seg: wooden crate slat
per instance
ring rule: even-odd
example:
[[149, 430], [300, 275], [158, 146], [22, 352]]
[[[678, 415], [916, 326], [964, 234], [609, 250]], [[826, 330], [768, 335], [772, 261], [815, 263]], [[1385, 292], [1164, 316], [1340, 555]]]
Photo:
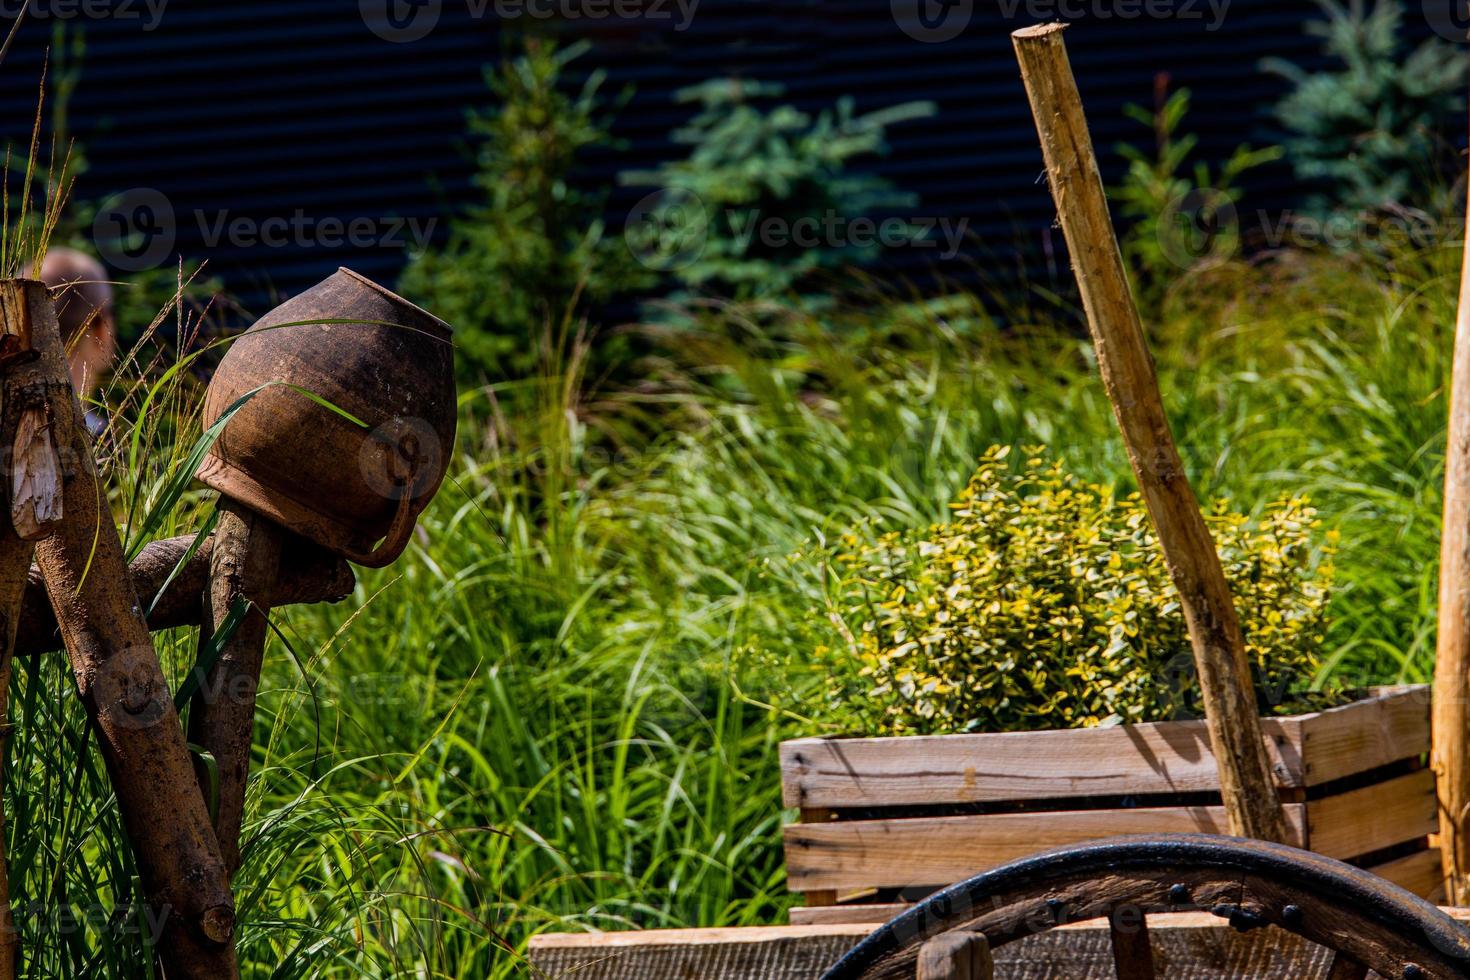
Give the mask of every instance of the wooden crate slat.
[[[795, 891], [948, 885], [1007, 862], [1044, 850], [1118, 835], [1185, 832], [1226, 833], [1226, 818], [1223, 806], [1087, 810], [840, 822], [788, 825], [784, 831], [789, 885]], [[1303, 803], [1284, 806], [1292, 841], [1299, 847], [1305, 842], [1306, 815]]]
[[1368, 869], [1376, 874], [1416, 895], [1438, 904], [1444, 900], [1444, 885], [1440, 849], [1430, 848]]
[[839, 905], [816, 907], [793, 907], [788, 914], [791, 925], [806, 925], [821, 926], [841, 924], [864, 924], [875, 928], [912, 907], [909, 903], [890, 903], [886, 904]]
[[[1203, 722], [1172, 722], [1111, 728], [1015, 733], [851, 739], [802, 739], [783, 743], [780, 752], [785, 806], [836, 808], [944, 804], [1218, 791], [1218, 777]], [[1297, 725], [1289, 718], [1264, 722], [1274, 773], [1281, 787], [1302, 786]]]
[[1437, 832], [1437, 818], [1433, 771], [1425, 769], [1379, 783], [1307, 803], [1307, 842], [1312, 850], [1341, 860], [1368, 854]]
[[[1185, 721], [1066, 731], [854, 739], [799, 739], [781, 745], [783, 800], [787, 807], [834, 808], [953, 804], [1218, 791], [1218, 781], [1203, 722]], [[1428, 750], [1428, 689], [1424, 685], [1380, 690], [1371, 698], [1325, 712], [1263, 721], [1274, 777], [1282, 789], [1302, 789], [1420, 755]]]
[[1409, 686], [1382, 690], [1376, 698], [1297, 718], [1301, 733], [1301, 751], [1307, 786], [1315, 786], [1426, 754], [1430, 751], [1430, 691], [1425, 686]]

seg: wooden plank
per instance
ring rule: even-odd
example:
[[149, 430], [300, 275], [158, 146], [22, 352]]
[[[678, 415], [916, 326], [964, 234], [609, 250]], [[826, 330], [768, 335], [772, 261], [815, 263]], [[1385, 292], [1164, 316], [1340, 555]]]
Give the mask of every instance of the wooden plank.
[[[785, 742], [780, 747], [784, 804], [788, 807], [859, 807], [949, 804], [1218, 791], [1219, 782], [1204, 723], [1190, 721], [1065, 731], [852, 739], [804, 739]], [[1301, 786], [1302, 777], [1294, 765], [1301, 755], [1294, 742], [1298, 731], [1290, 718], [1264, 721], [1273, 770], [1278, 786]]]
[[1430, 848], [1369, 869], [1374, 873], [1422, 898], [1438, 904], [1445, 900], [1443, 868], [1439, 848]]
[[[810, 738], [784, 742], [780, 750], [784, 804], [789, 807], [828, 808], [953, 804], [1218, 791], [1219, 783], [1203, 722], [1168, 722], [1068, 731], [851, 739]], [[1309, 785], [1302, 751], [1308, 730], [1314, 744], [1311, 786], [1421, 754], [1428, 749], [1427, 686], [1376, 691], [1373, 698], [1310, 715], [1262, 720], [1275, 783], [1286, 790]]]
[[1430, 750], [1430, 689], [1424, 685], [1380, 689], [1376, 698], [1300, 717], [1302, 762], [1307, 786], [1315, 786], [1405, 760], [1427, 755]]
[[[946, 886], [1005, 863], [1047, 849], [1119, 835], [1192, 832], [1223, 834], [1227, 825], [1223, 806], [1045, 812], [787, 825], [784, 832], [789, 884], [794, 891]], [[1284, 806], [1291, 842], [1299, 846], [1305, 841], [1306, 815], [1303, 803]]]
[[841, 924], [863, 924], [877, 927], [912, 907], [910, 903], [891, 903], [887, 904], [857, 904], [816, 907], [794, 907], [788, 912], [791, 925], [808, 925], [821, 926]]
[[[532, 940], [527, 957], [540, 976], [599, 980], [813, 980], [868, 932], [869, 926], [840, 926], [754, 929], [714, 929], [572, 936], [543, 935]], [[1153, 916], [1150, 932], [1158, 976], [1177, 980], [1314, 980], [1325, 977], [1331, 954], [1292, 935], [1269, 929], [1241, 935], [1207, 912]], [[991, 951], [997, 974], [1010, 980], [1113, 980], [1115, 974], [1111, 937], [1105, 921], [1063, 927]]]
[[[1444, 894], [1440, 854], [1437, 848], [1431, 848], [1367, 869], [1420, 897], [1436, 903], [1443, 902]], [[864, 924], [874, 927], [883, 924], [912, 907], [912, 903], [889, 903], [885, 904], [849, 904], [820, 908], [793, 907], [789, 913], [791, 924], [796, 925]], [[1463, 913], [1470, 917], [1470, 908]]]
[[940, 935], [926, 942], [919, 952], [916, 980], [994, 980], [994, 966], [988, 941], [982, 933], [955, 931]]
[[1438, 827], [1434, 775], [1426, 769], [1362, 788], [1307, 803], [1307, 840], [1312, 850], [1341, 860], [1367, 854], [1433, 833]]
[[864, 926], [737, 928], [733, 929], [663, 930], [646, 932], [539, 936], [532, 939], [527, 953], [535, 976], [574, 977], [578, 980], [804, 980], [815, 980], [871, 930]]

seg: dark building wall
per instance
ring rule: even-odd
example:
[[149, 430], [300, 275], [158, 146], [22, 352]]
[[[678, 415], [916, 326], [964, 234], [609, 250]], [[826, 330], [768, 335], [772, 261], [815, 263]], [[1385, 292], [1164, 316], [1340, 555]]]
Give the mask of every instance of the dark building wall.
[[[482, 69], [501, 50], [498, 21], [481, 0], [416, 0], [440, 8], [437, 27], [420, 40], [392, 44], [370, 30], [362, 9], [400, 0], [171, 0], [155, 24], [142, 0], [110, 0], [110, 9], [135, 16], [79, 20], [88, 38], [85, 69], [70, 121], [92, 164], [74, 194], [92, 200], [133, 188], [154, 188], [167, 198], [176, 220], [178, 254], [203, 260], [259, 313], [273, 294], [295, 292], [345, 263], [391, 282], [405, 257], [402, 248], [313, 243], [321, 228], [284, 247], [207, 241], [219, 220], [386, 218], [438, 220], [470, 198], [471, 163], [463, 145], [464, 108], [486, 103]], [[617, 171], [651, 165], [673, 153], [666, 134], [688, 115], [671, 97], [681, 87], [725, 72], [785, 83], [790, 101], [815, 111], [850, 93], [862, 110], [923, 98], [939, 104], [937, 116], [892, 130], [893, 154], [874, 168], [921, 197], [920, 216], [963, 219], [997, 251], [1038, 243], [1053, 219], [1034, 135], [1007, 33], [1050, 11], [1049, 0], [995, 0], [975, 5], [960, 36], [940, 44], [917, 40], [902, 29], [894, 10], [937, 0], [788, 0], [781, 2], [702, 0], [685, 30], [671, 0], [638, 20], [576, 18], [570, 25], [597, 44], [585, 63], [606, 66], [613, 89], [629, 83], [637, 89], [617, 128], [627, 147], [594, 155], [583, 169], [587, 183], [611, 187], [611, 226], [648, 190], [616, 187]], [[1271, 54], [1312, 62], [1319, 43], [1301, 31], [1314, 6], [1293, 0], [1233, 0], [1220, 20], [1204, 0], [1173, 0], [1174, 18], [1101, 18], [1095, 13], [1143, 8], [1144, 0], [1074, 0], [1062, 10], [1088, 11], [1067, 38], [1108, 178], [1120, 173], [1113, 143], [1148, 135], [1121, 115], [1126, 101], [1149, 102], [1158, 72], [1195, 91], [1195, 108], [1186, 127], [1202, 135], [1201, 156], [1220, 160], [1241, 140], [1270, 138], [1264, 106], [1280, 95], [1281, 83], [1257, 70], [1258, 59]], [[28, 131], [49, 23], [33, 18], [0, 71], [0, 130], [18, 144]], [[1255, 178], [1252, 204], [1280, 208], [1295, 196], [1283, 166]], [[916, 251], [892, 256], [891, 267], [905, 275], [924, 273], [932, 257]], [[988, 249], [969, 252], [972, 262], [995, 262]], [[33, 0], [51, 10], [80, 0]]]

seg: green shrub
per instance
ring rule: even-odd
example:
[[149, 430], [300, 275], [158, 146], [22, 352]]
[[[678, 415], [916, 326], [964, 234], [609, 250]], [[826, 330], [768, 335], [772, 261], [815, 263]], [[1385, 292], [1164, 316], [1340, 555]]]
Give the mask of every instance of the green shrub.
[[402, 276], [400, 288], [404, 295], [427, 306], [456, 327], [457, 360], [467, 376], [525, 376], [538, 364], [541, 337], [567, 317], [583, 316], [622, 291], [640, 288], [651, 279], [619, 239], [604, 237], [603, 194], [579, 191], [569, 175], [586, 150], [611, 143], [608, 100], [600, 93], [605, 74], [594, 70], [576, 91], [566, 91], [567, 67], [587, 50], [585, 42], [563, 48], [534, 37], [526, 40], [523, 54], [505, 59], [486, 75], [496, 108], [470, 114], [470, 132], [480, 140], [476, 184], [485, 200], [454, 220], [444, 247], [415, 254]]
[[1154, 112], [1130, 103], [1124, 111], [1155, 134], [1155, 145], [1147, 150], [1121, 143], [1115, 148], [1130, 164], [1121, 184], [1112, 191], [1122, 217], [1132, 222], [1122, 240], [1122, 249], [1134, 278], [1135, 290], [1144, 303], [1151, 307], [1183, 271], [1202, 263], [1234, 258], [1240, 247], [1240, 231], [1235, 211], [1243, 190], [1236, 183], [1244, 173], [1282, 157], [1280, 147], [1253, 148], [1242, 143], [1213, 175], [1208, 164], [1198, 160], [1189, 168], [1189, 159], [1198, 144], [1198, 136], [1177, 132], [1190, 106], [1191, 91], [1185, 87], [1165, 98]]
[[787, 104], [763, 108], [757, 102], [782, 96], [780, 85], [726, 78], [713, 80], [677, 92], [679, 103], [699, 103], [700, 111], [687, 126], [673, 132], [673, 142], [690, 147], [689, 156], [648, 171], [626, 172], [619, 177], [624, 184], [658, 187], [663, 193], [647, 220], [628, 227], [629, 242], [654, 265], [667, 268], [684, 288], [740, 299], [784, 293], [815, 270], [872, 260], [879, 250], [876, 245], [860, 247], [835, 239], [810, 248], [789, 240], [763, 240], [759, 230], [764, 222], [783, 229], [826, 228], [832, 221], [851, 222], [880, 211], [913, 206], [915, 197], [898, 191], [884, 178], [848, 171], [853, 159], [885, 155], [887, 126], [934, 113], [933, 103], [912, 102], [858, 115], [850, 97], [814, 117]]
[[[836, 597], [849, 649], [828, 650], [830, 719], [861, 732], [902, 734], [1087, 727], [1198, 716], [1198, 690], [1185, 623], [1154, 532], [1138, 495], [1119, 497], [1105, 487], [1085, 484], [1059, 464], [1035, 454], [1014, 474], [1003, 449], [991, 449], [953, 507], [952, 520], [916, 534], [888, 533], [868, 540], [849, 534], [835, 564]], [[1301, 499], [1282, 499], [1255, 523], [1217, 501], [1206, 514], [1242, 619], [1262, 711], [1295, 710], [1322, 698], [1301, 695], [1320, 669], [1332, 572], [1332, 545], [1314, 548], [1315, 512]]]
[[1319, 219], [1395, 206], [1426, 208], [1439, 215], [1446, 206], [1447, 170], [1459, 157], [1444, 135], [1446, 124], [1463, 104], [1462, 89], [1467, 68], [1461, 50], [1438, 38], [1427, 40], [1406, 55], [1400, 32], [1404, 10], [1399, 0], [1375, 0], [1367, 10], [1363, 1], [1316, 0], [1326, 19], [1308, 24], [1307, 31], [1324, 38], [1324, 53], [1341, 64], [1339, 70], [1312, 72], [1278, 58], [1263, 60], [1262, 69], [1287, 79], [1294, 87], [1274, 108], [1277, 119], [1290, 135], [1284, 147], [1298, 177], [1324, 189], [1308, 201], [1308, 212]]

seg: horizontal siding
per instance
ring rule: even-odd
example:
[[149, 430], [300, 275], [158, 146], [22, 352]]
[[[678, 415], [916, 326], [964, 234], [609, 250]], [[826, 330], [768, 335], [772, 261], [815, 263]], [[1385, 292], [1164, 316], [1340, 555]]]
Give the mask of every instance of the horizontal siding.
[[[344, 263], [392, 281], [404, 257], [398, 249], [208, 247], [190, 215], [290, 216], [300, 209], [315, 218], [395, 215], [427, 219], [471, 200], [471, 168], [463, 144], [464, 109], [485, 102], [483, 70], [502, 47], [496, 24], [472, 17], [464, 0], [446, 0], [441, 28], [416, 44], [387, 44], [366, 29], [352, 0], [174, 0], [151, 33], [135, 21], [89, 21], [86, 66], [71, 122], [92, 163], [77, 192], [87, 199], [142, 185], [163, 190], [182, 216], [178, 248], [190, 257], [203, 259], [259, 312], [275, 293], [294, 293]], [[672, 100], [676, 89], [724, 73], [784, 82], [791, 102], [816, 111], [843, 94], [856, 94], [860, 110], [926, 98], [940, 105], [938, 116], [892, 129], [893, 153], [873, 168], [921, 197], [924, 216], [968, 220], [995, 253], [1034, 246], [1053, 221], [1045, 189], [1036, 181], [1042, 165], [1007, 35], [1016, 26], [982, 0], [963, 36], [942, 45], [915, 42], [896, 27], [888, 0], [702, 0], [687, 32], [648, 22], [577, 22], [598, 48], [594, 61], [610, 70], [610, 91], [630, 84], [636, 91], [616, 129], [625, 149], [589, 155], [579, 179], [609, 190], [613, 225], [646, 190], [617, 186], [618, 170], [650, 167], [675, 152], [666, 136], [690, 111]], [[1217, 32], [1196, 21], [1085, 19], [1068, 35], [1072, 56], [1108, 178], [1121, 172], [1113, 144], [1142, 135], [1121, 113], [1125, 102], [1150, 100], [1156, 72], [1195, 90], [1195, 110], [1187, 128], [1202, 134], [1201, 153], [1219, 160], [1241, 141], [1271, 138], [1262, 107], [1280, 95], [1280, 82], [1257, 71], [1257, 60], [1271, 54], [1311, 62], [1318, 43], [1300, 29], [1309, 6], [1265, 0], [1235, 0]], [[26, 136], [49, 25], [32, 21], [0, 73], [0, 130], [12, 141]], [[1255, 177], [1252, 204], [1278, 208], [1296, 192], [1284, 166]], [[910, 250], [887, 260], [892, 272], [917, 278], [931, 271], [927, 254]], [[977, 249], [949, 273], [990, 261]]]

